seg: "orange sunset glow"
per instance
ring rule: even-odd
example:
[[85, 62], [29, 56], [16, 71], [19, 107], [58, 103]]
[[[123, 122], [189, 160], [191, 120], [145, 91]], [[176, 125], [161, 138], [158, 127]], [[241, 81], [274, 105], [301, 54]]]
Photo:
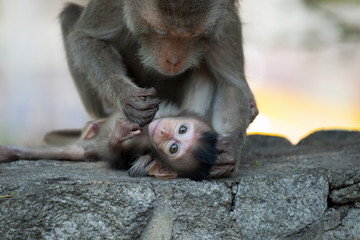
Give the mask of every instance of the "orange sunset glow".
[[352, 1], [311, 1], [312, 4], [306, 4], [310, 1], [291, 1], [281, 0], [277, 1], [256, 0], [252, 1], [243, 1], [241, 9], [243, 13], [246, 65], [246, 75], [256, 98], [260, 113], [248, 129], [249, 133], [259, 132], [285, 136], [295, 144], [304, 137], [314, 131], [322, 129], [335, 129], [360, 130], [360, 3], [356, 4]]
[[286, 136], [294, 145], [302, 138], [311, 132], [324, 129], [335, 129], [360, 130], [360, 104], [352, 106], [345, 106], [341, 104], [335, 104], [330, 105], [326, 102], [316, 99], [312, 99], [303, 94], [294, 91], [285, 93], [276, 89], [257, 89], [255, 92], [260, 112], [257, 118], [248, 129], [248, 133], [265, 133]]

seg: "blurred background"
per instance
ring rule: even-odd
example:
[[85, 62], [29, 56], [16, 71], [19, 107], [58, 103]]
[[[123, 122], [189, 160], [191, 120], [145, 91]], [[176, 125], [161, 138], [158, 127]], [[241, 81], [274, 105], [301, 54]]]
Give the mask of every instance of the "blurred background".
[[[241, 0], [241, 12], [244, 25], [244, 47], [246, 62], [246, 75], [256, 98], [260, 113], [248, 130], [249, 133], [260, 132], [285, 136], [294, 144], [314, 130], [335, 128], [360, 130], [360, 0]], [[66, 1], [30, 0], [0, 0], [0, 144], [16, 143], [21, 144], [31, 144], [39, 142], [45, 132], [55, 129], [68, 128], [80, 128], [89, 119], [83, 108], [67, 68], [60, 31], [58, 16]], [[86, 0], [71, 0], [84, 5]]]

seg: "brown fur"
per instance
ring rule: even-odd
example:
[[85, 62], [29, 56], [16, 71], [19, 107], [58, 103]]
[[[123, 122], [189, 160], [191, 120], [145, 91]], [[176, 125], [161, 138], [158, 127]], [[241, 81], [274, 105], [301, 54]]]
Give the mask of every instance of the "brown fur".
[[[211, 122], [212, 126], [222, 139], [227, 139], [229, 144], [225, 147], [231, 158], [238, 158], [244, 142], [246, 129], [257, 113], [256, 103], [245, 79], [241, 29], [241, 25], [237, 11], [238, 7], [236, 0], [92, 0], [83, 8], [73, 4], [68, 5], [61, 14], [62, 28], [69, 66], [87, 111], [96, 118], [107, 116], [108, 112], [103, 107], [102, 100], [104, 99], [115, 107], [116, 111], [123, 111], [128, 119], [143, 126], [151, 121], [159, 108], [159, 100], [171, 102], [183, 110], [195, 112]], [[232, 159], [223, 159], [224, 163]]]

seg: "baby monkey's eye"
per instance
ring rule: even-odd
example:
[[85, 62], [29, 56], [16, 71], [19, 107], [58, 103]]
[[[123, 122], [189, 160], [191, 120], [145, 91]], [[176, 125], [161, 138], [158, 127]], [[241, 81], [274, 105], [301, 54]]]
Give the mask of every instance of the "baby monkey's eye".
[[171, 154], [175, 154], [178, 150], [178, 145], [175, 143], [173, 143], [170, 147], [170, 152]]
[[167, 32], [161, 30], [153, 26], [152, 27], [156, 33], [160, 34], [161, 35], [167, 35]]
[[184, 125], [182, 125], [179, 129], [179, 133], [182, 134], [186, 133], [187, 129], [188, 128]]

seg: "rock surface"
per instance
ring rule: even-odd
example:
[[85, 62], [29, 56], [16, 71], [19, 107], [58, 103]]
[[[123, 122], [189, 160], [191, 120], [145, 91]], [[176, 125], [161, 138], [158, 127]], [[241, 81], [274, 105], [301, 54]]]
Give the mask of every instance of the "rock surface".
[[308, 136], [295, 146], [285, 139], [280, 137], [256, 135], [249, 136], [241, 171], [238, 176], [228, 179], [197, 182], [185, 179], [167, 180], [158, 180], [151, 178], [130, 178], [126, 172], [108, 169], [105, 163], [46, 161], [22, 161], [0, 164], [0, 239], [300, 239], [360, 239], [360, 132], [330, 131], [321, 131]]

